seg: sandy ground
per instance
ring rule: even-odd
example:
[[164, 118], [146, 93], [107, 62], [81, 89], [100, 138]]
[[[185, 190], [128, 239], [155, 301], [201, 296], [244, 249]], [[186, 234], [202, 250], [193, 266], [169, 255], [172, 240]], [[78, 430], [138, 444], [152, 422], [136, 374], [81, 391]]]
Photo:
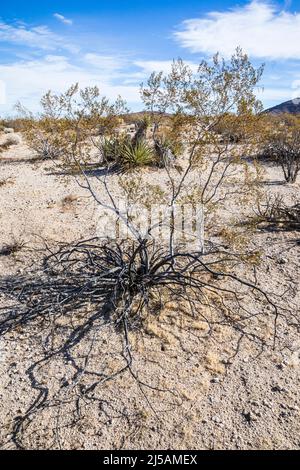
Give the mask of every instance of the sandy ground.
[[[224, 449], [300, 449], [300, 337], [293, 319], [280, 325], [278, 347], [263, 349], [244, 338], [236, 353], [239, 337], [228, 328], [217, 327], [213, 334], [208, 334], [206, 326], [198, 319], [188, 318], [174, 302], [167, 302], [160, 316], [149, 321], [144, 335], [133, 337], [134, 366], [143, 382], [153, 385], [157, 390], [139, 386], [130, 374], [118, 377], [93, 392], [89, 400], [79, 399], [76, 405], [77, 385], [68, 382], [71, 372], [71, 364], [63, 357], [42, 365], [37, 375], [47, 386], [53, 399], [60, 384], [66, 384], [59, 395], [61, 403], [30, 417], [23, 435], [23, 446], [28, 449]], [[42, 246], [42, 238], [47, 239], [49, 243], [79, 239], [96, 235], [97, 209], [84, 189], [79, 188], [73, 177], [66, 178], [54, 172], [48, 162], [34, 162], [32, 153], [23, 143], [9, 149], [0, 156], [0, 220], [1, 224], [0, 247], [17, 240], [26, 243], [21, 251], [12, 256], [0, 256], [1, 275], [22, 272], [33, 257], [32, 248]], [[34, 359], [41, 357], [45, 340], [45, 332], [37, 330], [30, 334], [20, 328], [0, 340], [0, 444], [2, 449], [14, 449], [13, 428], [16, 416], [23, 415], [39, 393], [32, 388], [26, 371]], [[251, 246], [262, 251], [262, 262], [256, 273], [260, 282], [267, 290], [282, 292], [289, 288], [289, 306], [298, 320], [300, 266], [299, 259], [299, 232], [265, 232], [255, 231]], [[94, 347], [90, 360], [90, 369], [97, 369], [100, 357], [107, 371], [113, 373], [121, 364], [122, 340], [110, 326], [101, 323], [97, 339], [89, 337], [77, 352], [79, 359], [92, 343]], [[283, 185], [281, 170], [266, 165], [263, 190], [275, 194], [282, 194], [287, 201], [299, 197], [299, 181], [293, 185]], [[223, 207], [220, 217], [228, 221], [238, 203], [231, 207]], [[157, 174], [151, 170], [146, 173], [145, 179], [157, 181]], [[112, 175], [111, 180], [113, 186], [117, 185], [117, 175]], [[270, 337], [272, 333], [267, 325], [264, 334]], [[264, 326], [259, 322], [253, 327], [259, 330]]]

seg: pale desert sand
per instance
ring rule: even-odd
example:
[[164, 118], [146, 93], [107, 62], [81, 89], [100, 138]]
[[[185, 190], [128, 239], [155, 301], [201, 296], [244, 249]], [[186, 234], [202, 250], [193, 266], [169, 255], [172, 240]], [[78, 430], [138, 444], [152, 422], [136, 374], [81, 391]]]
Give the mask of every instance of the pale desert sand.
[[[31, 422], [24, 432], [23, 446], [28, 449], [237, 449], [296, 449], [300, 447], [300, 336], [291, 318], [290, 325], [280, 324], [278, 347], [263, 350], [246, 339], [242, 341], [238, 354], [234, 355], [238, 338], [234, 332], [226, 327], [217, 327], [212, 335], [208, 335], [206, 326], [199, 320], [187, 318], [173, 303], [167, 303], [159, 319], [154, 318], [149, 324], [144, 334], [134, 339], [135, 366], [145, 383], [151, 384], [173, 391], [163, 392], [141, 389], [129, 374], [109, 382], [95, 393], [94, 400], [80, 401], [80, 418], [75, 413], [76, 388], [68, 382], [71, 366], [64, 357], [42, 366], [38, 376], [53, 394], [61, 382], [67, 383], [60, 395], [65, 401], [59, 406], [51, 407], [31, 418]], [[97, 225], [97, 208], [83, 189], [79, 188], [73, 177], [65, 179], [51, 168], [50, 162], [33, 162], [34, 154], [23, 144], [19, 144], [2, 153], [0, 158], [1, 180], [7, 183], [0, 185], [0, 247], [11, 242], [13, 238], [26, 242], [23, 249], [13, 256], [0, 256], [0, 270], [2, 275], [25, 271], [32, 258], [32, 248], [42, 246], [43, 237], [50, 243], [78, 240], [82, 238], [94, 236]], [[0, 420], [1, 424], [0, 443], [2, 449], [16, 449], [12, 436], [14, 418], [25, 413], [37, 394], [32, 388], [26, 371], [33, 359], [40, 357], [45, 339], [45, 332], [36, 330], [34, 335], [20, 329], [9, 334], [0, 340]], [[289, 306], [298, 319], [300, 266], [299, 261], [299, 232], [263, 232], [255, 231], [251, 246], [262, 251], [262, 262], [256, 273], [262, 286], [271, 291], [283, 291], [290, 287]], [[107, 370], [113, 371], [119, 359], [113, 353], [122, 349], [121, 340], [112, 328], [104, 325], [100, 337], [96, 342], [89, 366], [96, 369], [100, 359], [106, 362]], [[299, 181], [293, 185], [282, 185], [282, 172], [274, 166], [266, 166], [264, 191], [283, 194], [287, 202], [299, 197]], [[224, 207], [218, 216], [228, 221], [235, 209], [238, 217], [244, 218], [239, 205]], [[157, 181], [157, 171], [145, 171], [145, 179]], [[78, 356], [90, 347], [91, 338], [77, 350]], [[267, 323], [261, 335], [272, 336], [272, 331]], [[114, 174], [111, 178], [116, 188], [118, 177]], [[72, 196], [69, 202], [62, 202], [66, 196]], [[254, 328], [264, 328], [260, 322]]]

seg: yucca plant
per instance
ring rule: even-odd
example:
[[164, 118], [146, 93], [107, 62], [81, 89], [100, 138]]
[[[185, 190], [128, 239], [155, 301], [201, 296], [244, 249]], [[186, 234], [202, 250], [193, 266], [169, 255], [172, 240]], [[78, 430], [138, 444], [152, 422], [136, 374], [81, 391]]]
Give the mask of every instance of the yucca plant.
[[149, 127], [151, 123], [149, 116], [145, 115], [144, 115], [142, 119], [141, 119], [135, 123], [136, 131], [134, 136], [132, 140], [132, 144], [135, 146], [139, 144], [140, 142], [144, 142], [146, 140], [147, 134], [147, 130]]
[[129, 144], [129, 141], [127, 136], [125, 137], [118, 137], [104, 138], [101, 148], [103, 159], [107, 162], [119, 162], [122, 157], [124, 147]]
[[127, 166], [143, 166], [151, 164], [154, 160], [155, 157], [153, 149], [144, 141], [140, 141], [134, 145], [132, 143], [124, 145], [121, 159], [123, 164]]
[[168, 168], [175, 164], [176, 157], [176, 153], [174, 147], [174, 146], [171, 141], [166, 138], [156, 138], [155, 141], [154, 147], [156, 155], [156, 162], [159, 168]]
[[118, 153], [118, 150], [119, 144], [116, 139], [106, 138], [105, 138], [103, 142], [101, 147], [103, 159], [107, 162], [111, 162], [116, 160], [116, 157]]

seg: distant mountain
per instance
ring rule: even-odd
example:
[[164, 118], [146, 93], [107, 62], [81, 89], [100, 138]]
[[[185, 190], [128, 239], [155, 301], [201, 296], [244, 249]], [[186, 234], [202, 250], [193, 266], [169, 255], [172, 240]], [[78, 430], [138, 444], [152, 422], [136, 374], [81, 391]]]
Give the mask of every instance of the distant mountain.
[[300, 98], [295, 98], [295, 99], [287, 101], [275, 106], [268, 109], [263, 112], [265, 113], [276, 114], [287, 113], [295, 115], [296, 114], [300, 114]]

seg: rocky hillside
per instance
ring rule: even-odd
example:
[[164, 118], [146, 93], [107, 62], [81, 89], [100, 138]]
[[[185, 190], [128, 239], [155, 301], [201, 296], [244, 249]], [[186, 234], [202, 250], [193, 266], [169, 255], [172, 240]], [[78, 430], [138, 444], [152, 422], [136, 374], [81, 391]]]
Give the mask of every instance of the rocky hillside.
[[294, 114], [300, 114], [300, 98], [295, 98], [295, 99], [287, 101], [275, 106], [268, 109], [264, 111], [265, 113], [278, 114], [285, 113]]

